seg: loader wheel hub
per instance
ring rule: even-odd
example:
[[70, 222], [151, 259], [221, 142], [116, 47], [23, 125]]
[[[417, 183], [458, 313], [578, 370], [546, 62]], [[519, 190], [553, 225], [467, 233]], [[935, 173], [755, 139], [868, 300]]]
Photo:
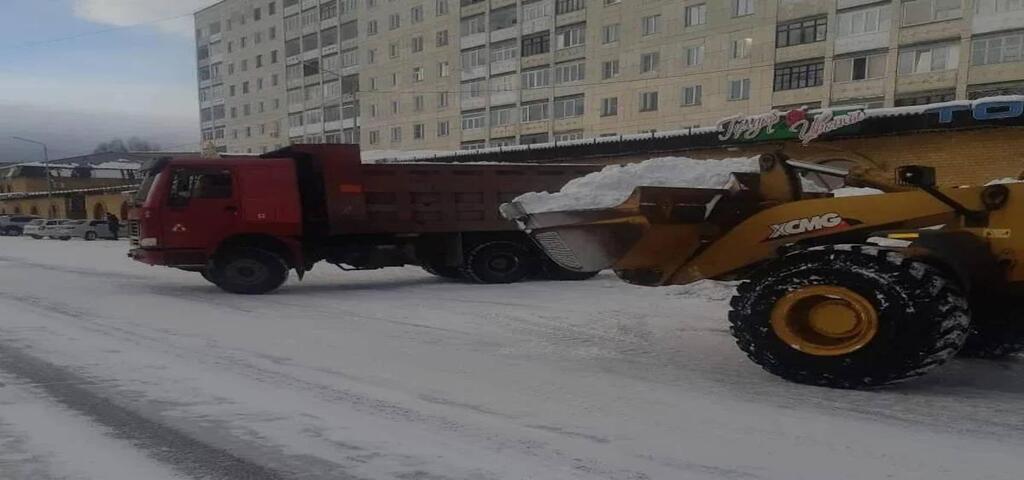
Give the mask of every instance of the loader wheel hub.
[[874, 306], [864, 297], [846, 288], [830, 286], [810, 286], [791, 292], [778, 301], [772, 312], [771, 325], [776, 335], [784, 342], [796, 349], [808, 354], [822, 356], [839, 356], [858, 350], [870, 342], [878, 332], [879, 318]]

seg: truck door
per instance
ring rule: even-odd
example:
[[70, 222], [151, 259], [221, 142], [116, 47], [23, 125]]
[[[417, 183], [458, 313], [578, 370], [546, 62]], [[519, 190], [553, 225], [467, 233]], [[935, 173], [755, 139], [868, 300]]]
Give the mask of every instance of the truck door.
[[203, 249], [212, 248], [219, 244], [222, 240], [236, 231], [239, 215], [235, 177], [230, 170], [221, 168], [180, 168], [172, 170], [166, 215], [162, 222], [164, 230], [165, 247], [177, 249]]

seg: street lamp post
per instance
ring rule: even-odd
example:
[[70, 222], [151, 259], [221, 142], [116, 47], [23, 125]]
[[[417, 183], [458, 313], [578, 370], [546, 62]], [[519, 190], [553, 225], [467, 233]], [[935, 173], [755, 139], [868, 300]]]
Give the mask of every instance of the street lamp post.
[[21, 137], [13, 136], [12, 139], [41, 146], [43, 150], [44, 158], [44, 165], [46, 177], [47, 191], [47, 211], [48, 215], [52, 213], [53, 205], [53, 201], [52, 197], [53, 193], [52, 189], [53, 188], [48, 153], [48, 148], [46, 144], [42, 142]]

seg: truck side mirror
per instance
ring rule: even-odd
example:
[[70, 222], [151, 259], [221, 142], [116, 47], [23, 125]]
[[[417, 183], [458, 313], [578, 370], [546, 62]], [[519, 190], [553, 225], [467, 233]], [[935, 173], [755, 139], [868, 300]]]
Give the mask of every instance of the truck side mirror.
[[897, 168], [896, 175], [897, 173], [896, 184], [901, 185], [928, 188], [933, 187], [937, 184], [936, 177], [936, 170], [932, 167], [912, 165], [913, 166], [905, 166]]

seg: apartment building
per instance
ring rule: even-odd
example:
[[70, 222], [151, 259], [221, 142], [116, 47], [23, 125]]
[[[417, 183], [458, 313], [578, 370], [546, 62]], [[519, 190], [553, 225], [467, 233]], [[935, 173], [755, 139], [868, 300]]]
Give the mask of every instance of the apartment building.
[[[841, 105], [896, 106], [1024, 92], [1024, 0], [287, 0], [280, 2], [227, 0], [197, 14], [200, 92], [203, 103], [203, 134], [230, 151], [257, 151], [288, 142], [358, 142], [373, 150], [454, 150], [525, 144], [713, 125], [723, 117], [801, 106], [822, 107]], [[232, 110], [258, 99], [279, 100], [281, 107], [250, 115], [231, 116]], [[263, 70], [240, 71], [240, 61], [282, 50]], [[283, 80], [253, 94], [254, 79], [272, 74]], [[278, 120], [277, 128], [249, 137], [244, 129]], [[266, 29], [276, 25], [284, 33], [270, 40]], [[263, 29], [265, 41], [257, 46], [251, 36]], [[239, 94], [238, 85], [247, 80], [250, 94]], [[235, 85], [236, 97], [221, 91]], [[238, 45], [248, 35], [248, 50]]]

